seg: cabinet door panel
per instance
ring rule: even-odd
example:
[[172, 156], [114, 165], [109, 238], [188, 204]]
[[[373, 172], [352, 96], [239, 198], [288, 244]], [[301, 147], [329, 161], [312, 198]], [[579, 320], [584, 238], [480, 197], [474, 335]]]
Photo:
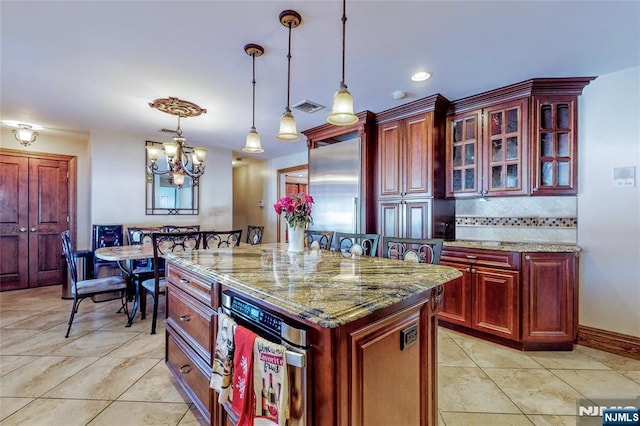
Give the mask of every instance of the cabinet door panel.
[[431, 206], [429, 202], [407, 202], [404, 203], [404, 215], [405, 219], [404, 228], [404, 238], [415, 238], [417, 239], [431, 238], [431, 230], [429, 226], [429, 219], [431, 216]]
[[380, 204], [379, 221], [379, 226], [378, 233], [381, 235], [396, 237], [402, 237], [401, 232], [400, 225], [402, 205], [398, 202], [386, 202]]
[[578, 330], [576, 325], [577, 301], [575, 294], [576, 282], [576, 256], [572, 253], [525, 253], [523, 265], [523, 341], [574, 341]]
[[438, 318], [445, 321], [469, 327], [471, 327], [471, 274], [467, 271], [471, 268], [467, 265], [440, 263], [444, 265], [455, 267], [464, 274], [460, 278], [443, 286], [444, 290], [441, 309], [438, 314]]
[[469, 113], [461, 114], [451, 117], [447, 121], [447, 134], [446, 155], [447, 161], [446, 196], [462, 196], [466, 195], [477, 196], [479, 189], [480, 157], [481, 153], [479, 149], [481, 137], [481, 111], [477, 110]]
[[404, 156], [404, 162], [406, 169], [404, 174], [405, 180], [404, 190], [406, 194], [418, 194], [429, 195], [432, 193], [431, 186], [431, 181], [428, 177], [432, 175], [431, 166], [432, 162], [430, 145], [431, 141], [429, 129], [429, 115], [421, 115], [412, 119], [407, 119], [405, 129], [405, 136], [406, 142]]
[[519, 340], [519, 319], [520, 315], [519, 300], [519, 272], [513, 271], [501, 271], [472, 266], [473, 280], [473, 328], [496, 335]]
[[378, 142], [379, 156], [379, 169], [380, 195], [386, 196], [389, 195], [400, 195], [402, 182], [401, 179], [401, 149], [400, 145], [401, 131], [399, 122], [391, 122], [385, 124], [379, 128]]

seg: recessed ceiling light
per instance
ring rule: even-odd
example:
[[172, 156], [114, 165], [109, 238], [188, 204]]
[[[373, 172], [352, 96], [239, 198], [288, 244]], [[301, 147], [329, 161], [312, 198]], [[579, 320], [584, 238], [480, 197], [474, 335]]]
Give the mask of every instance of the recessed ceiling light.
[[431, 77], [431, 73], [425, 71], [421, 71], [412, 75], [411, 78], [412, 81], [424, 81], [430, 78]]

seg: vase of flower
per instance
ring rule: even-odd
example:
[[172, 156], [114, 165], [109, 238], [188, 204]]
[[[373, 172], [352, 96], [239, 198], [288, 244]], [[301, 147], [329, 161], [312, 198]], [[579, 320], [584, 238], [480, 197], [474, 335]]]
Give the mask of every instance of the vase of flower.
[[288, 228], [289, 252], [304, 252], [304, 244], [305, 230], [308, 224], [314, 223], [311, 215], [312, 209], [313, 199], [309, 194], [291, 194], [278, 200], [274, 207], [276, 214], [283, 215], [287, 223]]
[[297, 253], [303, 252], [305, 247], [304, 245], [305, 229], [304, 227], [296, 226], [292, 227], [288, 225], [288, 252]]

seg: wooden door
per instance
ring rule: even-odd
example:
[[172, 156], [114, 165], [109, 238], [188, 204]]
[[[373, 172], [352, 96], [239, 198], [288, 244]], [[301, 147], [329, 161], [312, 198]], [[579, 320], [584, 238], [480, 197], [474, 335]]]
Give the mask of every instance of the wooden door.
[[0, 190], [3, 206], [6, 200], [8, 208], [2, 210], [0, 228], [0, 250], [2, 254], [0, 265], [0, 290], [6, 290], [63, 283], [64, 272], [60, 236], [61, 232], [71, 228], [69, 180], [69, 159], [47, 158], [34, 154], [22, 153], [13, 155], [4, 153], [0, 155], [2, 167], [0, 182]]

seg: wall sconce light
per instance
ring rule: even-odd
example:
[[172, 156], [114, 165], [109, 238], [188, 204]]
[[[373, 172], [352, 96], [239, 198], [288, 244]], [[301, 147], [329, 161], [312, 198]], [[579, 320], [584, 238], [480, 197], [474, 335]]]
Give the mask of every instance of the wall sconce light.
[[29, 146], [33, 142], [34, 142], [39, 133], [34, 131], [31, 125], [23, 124], [18, 124], [18, 129], [13, 129], [12, 131], [15, 137], [21, 144], [25, 146]]

